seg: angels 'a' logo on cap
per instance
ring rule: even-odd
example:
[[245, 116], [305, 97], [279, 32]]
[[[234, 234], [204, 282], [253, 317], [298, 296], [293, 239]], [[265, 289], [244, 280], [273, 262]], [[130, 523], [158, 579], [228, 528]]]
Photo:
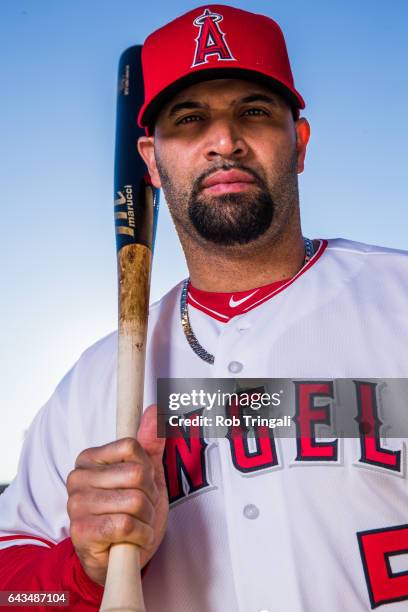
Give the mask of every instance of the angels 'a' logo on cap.
[[210, 55], [217, 55], [219, 60], [236, 61], [231, 52], [226, 41], [225, 34], [220, 30], [219, 22], [223, 20], [223, 16], [212, 12], [207, 8], [204, 13], [194, 20], [194, 25], [199, 28], [199, 33], [196, 39], [196, 46], [194, 59], [191, 68], [207, 62]]

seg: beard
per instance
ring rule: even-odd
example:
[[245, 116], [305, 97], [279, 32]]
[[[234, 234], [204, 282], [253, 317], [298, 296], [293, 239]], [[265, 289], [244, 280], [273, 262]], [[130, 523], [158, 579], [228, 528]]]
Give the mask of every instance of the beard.
[[[279, 177], [274, 186], [273, 195], [264, 180], [252, 169], [238, 163], [223, 163], [213, 166], [194, 180], [190, 192], [176, 188], [159, 159], [156, 159], [163, 188], [169, 208], [175, 222], [181, 223], [187, 231], [186, 211], [189, 223], [200, 237], [208, 242], [221, 246], [243, 245], [255, 241], [271, 227], [277, 212], [293, 207], [293, 197], [298, 198], [296, 166], [297, 161], [295, 151], [292, 158], [281, 162]], [[202, 195], [202, 181], [217, 170], [237, 169], [249, 173], [255, 181], [253, 189], [240, 193], [230, 193], [218, 195]]]
[[[256, 178], [257, 186], [256, 191], [237, 193], [229, 193], [211, 197], [200, 195], [199, 185], [205, 177], [201, 176], [199, 180], [195, 181], [188, 207], [188, 215], [193, 226], [201, 237], [208, 241], [218, 245], [227, 246], [238, 244], [246, 244], [255, 240], [267, 231], [272, 222], [274, 214], [274, 203], [263, 182], [251, 171], [251, 175]], [[248, 168], [233, 166], [247, 172]], [[223, 166], [221, 170], [226, 170], [230, 167]]]

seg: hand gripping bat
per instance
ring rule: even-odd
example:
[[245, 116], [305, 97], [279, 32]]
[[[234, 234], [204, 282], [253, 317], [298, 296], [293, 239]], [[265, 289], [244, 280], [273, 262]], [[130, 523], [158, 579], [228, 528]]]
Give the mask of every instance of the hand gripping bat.
[[[117, 252], [118, 282], [118, 360], [117, 383], [117, 438], [136, 437], [143, 409], [144, 370], [152, 256], [158, 212], [159, 191], [151, 185], [146, 167], [137, 150], [137, 138], [145, 133], [137, 125], [137, 114], [143, 102], [143, 84], [141, 62], [141, 46], [134, 46], [127, 49], [120, 58], [117, 109], [114, 184], [114, 209]], [[140, 572], [139, 547], [122, 542], [111, 546], [107, 576], [101, 608], [102, 612], [145, 612]]]

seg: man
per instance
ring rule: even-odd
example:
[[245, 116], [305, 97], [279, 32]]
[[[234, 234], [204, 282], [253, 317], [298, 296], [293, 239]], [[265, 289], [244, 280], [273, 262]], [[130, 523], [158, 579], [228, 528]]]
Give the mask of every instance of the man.
[[[148, 611], [276, 611], [364, 610], [381, 605], [387, 610], [404, 610], [408, 599], [407, 564], [403, 565], [408, 546], [406, 460], [403, 440], [348, 439], [305, 445], [300, 441], [271, 439], [241, 453], [233, 439], [206, 440], [202, 434], [195, 445], [182, 438], [165, 443], [155, 437], [155, 407], [147, 408], [137, 440], [114, 440], [116, 335], [112, 335], [87, 350], [34, 421], [23, 449], [18, 476], [1, 499], [2, 589], [70, 590], [72, 609], [92, 610], [100, 603], [110, 544], [121, 541], [133, 542], [142, 548], [143, 588]], [[408, 375], [405, 277], [408, 267], [407, 253], [340, 240], [309, 240], [301, 232], [297, 176], [303, 170], [310, 125], [298, 114], [304, 103], [294, 86], [283, 36], [277, 24], [268, 18], [219, 5], [196, 8], [151, 35], [144, 44], [146, 99], [138, 120], [148, 131], [138, 144], [155, 186], [162, 186], [187, 260], [190, 276], [150, 309], [145, 406], [155, 403], [156, 378], [294, 377], [303, 379], [345, 377], [404, 377]], [[165, 75], [161, 64], [172, 53]]]

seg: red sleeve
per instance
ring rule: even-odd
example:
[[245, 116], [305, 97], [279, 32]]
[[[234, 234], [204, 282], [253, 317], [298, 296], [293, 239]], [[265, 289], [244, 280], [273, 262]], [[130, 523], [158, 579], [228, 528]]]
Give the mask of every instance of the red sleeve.
[[[15, 591], [70, 591], [69, 606], [58, 608], [62, 611], [67, 610], [75, 610], [79, 612], [93, 612], [99, 609], [103, 593], [103, 587], [93, 582], [84, 571], [73, 547], [71, 540], [69, 538], [50, 548], [34, 545], [19, 545], [0, 550], [0, 590]], [[31, 607], [19, 606], [19, 610], [50, 612], [50, 607], [39, 606]]]

